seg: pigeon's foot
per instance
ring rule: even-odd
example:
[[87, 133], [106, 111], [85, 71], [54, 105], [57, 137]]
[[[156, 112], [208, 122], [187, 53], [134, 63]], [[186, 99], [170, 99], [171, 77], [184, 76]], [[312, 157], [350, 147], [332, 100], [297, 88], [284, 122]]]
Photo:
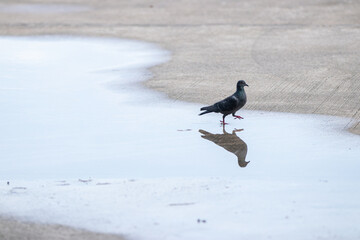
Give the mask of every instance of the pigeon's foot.
[[235, 132], [239, 132], [245, 130], [243, 129], [236, 129], [236, 128], [232, 131]]
[[234, 117], [234, 119], [245, 119], [242, 117], [237, 115], [233, 115]]
[[221, 121], [220, 119], [220, 122], [222, 126], [227, 125], [229, 124], [224, 122], [226, 121]]

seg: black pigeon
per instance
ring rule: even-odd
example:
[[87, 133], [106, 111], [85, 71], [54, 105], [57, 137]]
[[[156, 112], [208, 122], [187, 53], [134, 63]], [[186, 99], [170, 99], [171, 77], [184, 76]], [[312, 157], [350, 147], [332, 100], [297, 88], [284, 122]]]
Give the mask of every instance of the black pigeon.
[[235, 113], [245, 105], [247, 100], [246, 95], [244, 88], [244, 86], [248, 86], [244, 80], [241, 80], [237, 82], [237, 88], [236, 92], [232, 95], [228, 97], [223, 100], [216, 103], [214, 105], [203, 107], [199, 110], [204, 111], [198, 115], [201, 115], [213, 112], [218, 113], [222, 113], [223, 115], [223, 119], [222, 124], [226, 124], [225, 121], [225, 117], [230, 114], [232, 114], [235, 118], [240, 119], [244, 119], [240, 116], [235, 115]]

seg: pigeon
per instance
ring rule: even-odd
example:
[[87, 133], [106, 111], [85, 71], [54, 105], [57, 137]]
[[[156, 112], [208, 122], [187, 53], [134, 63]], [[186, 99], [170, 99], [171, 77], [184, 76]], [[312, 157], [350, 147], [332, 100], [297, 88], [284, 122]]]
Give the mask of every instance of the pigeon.
[[223, 115], [223, 120], [220, 122], [224, 125], [228, 123], [225, 123], [225, 117], [230, 114], [232, 114], [235, 118], [236, 119], [244, 119], [240, 116], [234, 114], [245, 105], [247, 100], [244, 88], [244, 86], [248, 86], [244, 80], [241, 80], [237, 82], [237, 89], [235, 93], [221, 101], [209, 106], [203, 107], [199, 110], [204, 111], [198, 115], [201, 115], [213, 112], [218, 113], [222, 113]]
[[247, 151], [248, 150], [247, 145], [241, 138], [236, 135], [236, 132], [240, 132], [244, 129], [233, 129], [232, 134], [228, 133], [225, 129], [225, 127], [223, 124], [223, 134], [213, 134], [204, 130], [200, 129], [199, 128], [199, 132], [202, 134], [201, 137], [210, 141], [211, 141], [219, 146], [223, 147], [226, 150], [236, 155], [238, 159], [238, 164], [241, 168], [246, 167], [249, 162], [249, 161], [244, 160], [246, 159]]

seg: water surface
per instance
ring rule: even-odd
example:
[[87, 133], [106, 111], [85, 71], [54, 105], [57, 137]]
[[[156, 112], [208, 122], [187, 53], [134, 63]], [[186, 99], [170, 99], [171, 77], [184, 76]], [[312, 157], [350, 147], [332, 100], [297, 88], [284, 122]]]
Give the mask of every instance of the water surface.
[[[167, 99], [162, 95], [143, 88], [140, 82], [152, 76], [148, 68], [168, 60], [171, 55], [154, 44], [124, 40], [52, 37], [1, 37], [0, 42], [0, 111], [2, 115], [0, 122], [0, 175], [3, 182], [10, 181], [11, 185], [1, 187], [0, 212], [33, 220], [66, 224], [103, 231], [140, 234], [142, 228], [144, 237], [160, 238], [165, 231], [172, 235], [166, 239], [198, 239], [198, 235], [217, 240], [225, 228], [230, 239], [253, 236], [257, 239], [267, 238], [269, 232], [285, 240], [284, 231], [293, 236], [307, 237], [306, 231], [322, 233], [311, 237], [315, 239], [332, 231], [336, 234], [347, 232], [351, 238], [360, 234], [352, 225], [359, 222], [360, 196], [356, 188], [360, 182], [360, 138], [340, 128], [349, 120], [335, 117], [249, 111], [239, 111], [244, 120], [227, 119], [230, 125], [220, 126], [221, 115], [213, 114], [198, 116], [201, 105], [185, 103]], [[205, 216], [214, 224], [196, 225], [197, 217]], [[127, 179], [139, 179], [137, 188], [127, 188]], [[68, 218], [74, 211], [78, 211], [76, 218]], [[239, 222], [249, 230], [237, 228]], [[152, 229], [155, 223], [162, 226], [157, 230]], [[182, 206], [182, 209], [174, 211], [174, 206]], [[144, 193], [143, 200], [135, 198]], [[291, 215], [291, 209], [296, 209], [296, 214]], [[334, 225], [341, 219], [342, 224]]]
[[[237, 120], [227, 117], [229, 123], [224, 130], [218, 122], [222, 115], [212, 114], [198, 116], [200, 105], [181, 103], [167, 99], [142, 87], [139, 82], [152, 75], [146, 68], [168, 60], [169, 54], [153, 45], [132, 41], [41, 37], [35, 38], [1, 38], [1, 77], [0, 89], [2, 97], [0, 102], [1, 120], [1, 176], [6, 179], [19, 178], [36, 179], [47, 178], [110, 177], [233, 176], [264, 178], [308, 178], [358, 179], [360, 140], [358, 136], [352, 135], [340, 128], [344, 119], [325, 116], [299, 115], [262, 112], [240, 111], [245, 120]], [[235, 146], [223, 147], [214, 136], [228, 142], [233, 142]], [[242, 149], [246, 145], [246, 154], [237, 152], [236, 148]], [[243, 155], [239, 166], [238, 154]], [[234, 128], [244, 130], [233, 133]]]

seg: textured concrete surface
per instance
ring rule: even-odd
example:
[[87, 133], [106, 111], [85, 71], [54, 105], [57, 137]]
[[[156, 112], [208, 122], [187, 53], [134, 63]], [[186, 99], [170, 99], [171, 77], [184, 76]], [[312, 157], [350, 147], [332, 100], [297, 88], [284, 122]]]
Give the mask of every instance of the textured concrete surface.
[[216, 101], [232, 93], [237, 80], [244, 79], [249, 84], [247, 109], [315, 114], [327, 114], [352, 118], [343, 128], [360, 134], [360, 67], [360, 1], [350, 0], [254, 0], [250, 1], [232, 0], [180, 0], [176, 1], [162, 0], [145, 1], [141, 0], [124, 1], [112, 0], [99, 1], [93, 0], [3, 0], [0, 4], [0, 35], [38, 35], [57, 34], [130, 38], [154, 42], [172, 52], [172, 61], [152, 69], [155, 76], [144, 85], [166, 94], [174, 100], [198, 102], [206, 104]]
[[66, 227], [59, 225], [46, 225], [36, 224], [28, 222], [21, 222], [13, 219], [5, 218], [0, 218], [0, 239], [3, 240], [77, 240], [81, 239], [92, 240], [124, 240], [121, 236], [116, 235], [104, 234], [95, 233], [83, 230]]
[[233, 92], [236, 81], [242, 78], [249, 83], [247, 109], [317, 114], [327, 114], [352, 118], [345, 127], [359, 134], [360, 104], [360, 71], [358, 67], [360, 62], [360, 1], [310, 0], [282, 0], [271, 1], [259, 0], [249, 1], [227, 0], [201, 0], [197, 1], [185, 0], [175, 1], [159, 0], [149, 1], [137, 0], [133, 1], [57, 0], [48, 1], [38, 0], [13, 1], [7, 0], [0, 3], [0, 35], [66, 34], [119, 37], [132, 38], [154, 42], [172, 51], [173, 57], [171, 61], [153, 69], [155, 77], [144, 84], [163, 93], [176, 100], [211, 103]]

